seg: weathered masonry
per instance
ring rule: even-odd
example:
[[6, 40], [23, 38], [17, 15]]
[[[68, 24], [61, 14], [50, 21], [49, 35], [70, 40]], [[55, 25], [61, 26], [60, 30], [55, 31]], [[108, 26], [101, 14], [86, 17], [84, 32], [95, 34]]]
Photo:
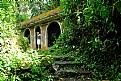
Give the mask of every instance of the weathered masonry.
[[37, 32], [40, 36], [40, 43], [39, 47], [43, 50], [44, 50], [53, 45], [53, 43], [58, 36], [59, 38], [59, 36], [62, 32], [62, 23], [60, 19], [61, 11], [61, 9], [59, 8], [55, 8], [57, 9], [54, 9], [45, 13], [39, 15], [28, 20], [27, 21], [21, 22], [21, 26], [20, 28], [22, 37], [27, 37], [29, 39], [30, 43], [31, 49], [37, 49], [38, 45], [37, 44], [38, 40], [37, 42], [37, 35], [38, 37]]

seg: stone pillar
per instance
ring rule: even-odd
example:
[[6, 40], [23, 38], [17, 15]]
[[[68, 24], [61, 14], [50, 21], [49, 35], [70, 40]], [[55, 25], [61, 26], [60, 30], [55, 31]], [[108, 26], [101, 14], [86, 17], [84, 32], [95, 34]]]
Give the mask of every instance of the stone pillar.
[[30, 29], [31, 33], [30, 37], [31, 45], [31, 49], [36, 49], [35, 44], [35, 38], [34, 31], [34, 27], [31, 27]]
[[24, 30], [25, 29], [21, 30], [21, 36], [24, 37]]
[[41, 39], [41, 48], [42, 50], [46, 50], [47, 49], [47, 45], [46, 42], [47, 44], [46, 32], [46, 25], [42, 26], [41, 27], [41, 36], [42, 34]]
[[61, 35], [64, 29], [63, 21], [62, 23], [60, 20], [59, 24], [61, 32]]

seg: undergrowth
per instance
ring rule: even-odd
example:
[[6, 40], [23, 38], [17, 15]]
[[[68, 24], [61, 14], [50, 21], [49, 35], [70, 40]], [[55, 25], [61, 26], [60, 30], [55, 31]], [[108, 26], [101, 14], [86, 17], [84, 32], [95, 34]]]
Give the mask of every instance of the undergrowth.
[[46, 68], [49, 67], [51, 65], [52, 61], [52, 60], [51, 56], [47, 55], [46, 56], [39, 54], [35, 51], [31, 51], [33, 52], [18, 53], [14, 54], [16, 53], [8, 53], [10, 54], [4, 53], [0, 53], [0, 66], [1, 64], [0, 69], [0, 81], [17, 81], [15, 80], [20, 81], [27, 81], [25, 80], [34, 81], [45, 81], [49, 79], [47, 78], [51, 75], [47, 74], [49, 73], [49, 69]]
[[114, 80], [112, 81], [120, 80], [121, 78], [121, 54], [120, 47], [121, 49], [121, 31], [120, 24], [121, 19], [120, 8], [121, 8], [119, 5], [121, 2], [119, 1], [111, 0], [113, 1], [97, 0], [82, 0], [74, 1], [62, 0], [62, 4], [61, 5], [63, 9], [64, 13], [63, 22], [64, 27], [65, 27], [63, 32], [59, 37], [54, 44], [48, 51], [44, 52], [44, 54], [60, 55], [65, 56], [71, 56], [78, 57], [74, 60], [77, 60], [84, 64], [84, 66], [82, 67], [88, 68], [92, 73], [92, 79], [95, 80]]

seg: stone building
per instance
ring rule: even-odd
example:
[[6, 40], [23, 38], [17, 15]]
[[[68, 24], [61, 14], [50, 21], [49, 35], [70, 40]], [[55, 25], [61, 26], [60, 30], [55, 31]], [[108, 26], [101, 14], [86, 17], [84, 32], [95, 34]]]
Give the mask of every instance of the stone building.
[[61, 9], [59, 8], [55, 8], [57, 9], [54, 9], [39, 15], [28, 20], [27, 21], [21, 22], [21, 24], [20, 28], [22, 37], [28, 37], [29, 41], [30, 41], [30, 45], [31, 49], [37, 49], [37, 31], [41, 36], [40, 40], [41, 38], [40, 45], [41, 43], [40, 48], [40, 49], [44, 50], [48, 49], [48, 47], [52, 46], [54, 41], [55, 41], [55, 39], [59, 37], [59, 36], [62, 32], [63, 27], [62, 26], [62, 22], [60, 18], [60, 17], [62, 13]]

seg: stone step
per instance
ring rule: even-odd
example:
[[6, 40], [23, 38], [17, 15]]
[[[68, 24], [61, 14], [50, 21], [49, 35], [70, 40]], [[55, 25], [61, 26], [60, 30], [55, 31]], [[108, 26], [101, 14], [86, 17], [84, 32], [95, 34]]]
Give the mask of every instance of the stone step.
[[56, 68], [57, 65], [58, 69], [68, 67], [79, 67], [83, 66], [83, 64], [79, 62], [69, 61], [56, 61], [51, 65]]
[[51, 56], [53, 57], [55, 61], [74, 61], [74, 57], [70, 56]]
[[74, 77], [81, 77], [82, 75], [86, 76], [90, 76], [91, 74], [91, 72], [89, 70], [81, 68], [82, 69], [69, 69], [59, 70], [55, 72], [55, 75], [62, 77], [66, 77], [67, 79], [67, 77], [71, 78]]
[[82, 63], [73, 61], [55, 61], [55, 63], [53, 64], [58, 65], [82, 65]]
[[83, 64], [79, 62], [69, 61], [55, 61], [52, 65], [52, 66], [55, 70], [56, 71], [62, 69], [69, 68], [73, 69], [71, 68], [80, 68]]
[[57, 81], [92, 81], [92, 80], [88, 78], [89, 79], [83, 79], [85, 80], [78, 78], [59, 78], [59, 80], [54, 80]]
[[[87, 78], [80, 78], [76, 77], [78, 78], [74, 77], [73, 78], [71, 77], [67, 78], [69, 77], [63, 77], [55, 76], [51, 75], [51, 77], [53, 80], [51, 81], [94, 81], [90, 79], [92, 78], [85, 77]], [[46, 76], [47, 78], [49, 77], [47, 76]]]

